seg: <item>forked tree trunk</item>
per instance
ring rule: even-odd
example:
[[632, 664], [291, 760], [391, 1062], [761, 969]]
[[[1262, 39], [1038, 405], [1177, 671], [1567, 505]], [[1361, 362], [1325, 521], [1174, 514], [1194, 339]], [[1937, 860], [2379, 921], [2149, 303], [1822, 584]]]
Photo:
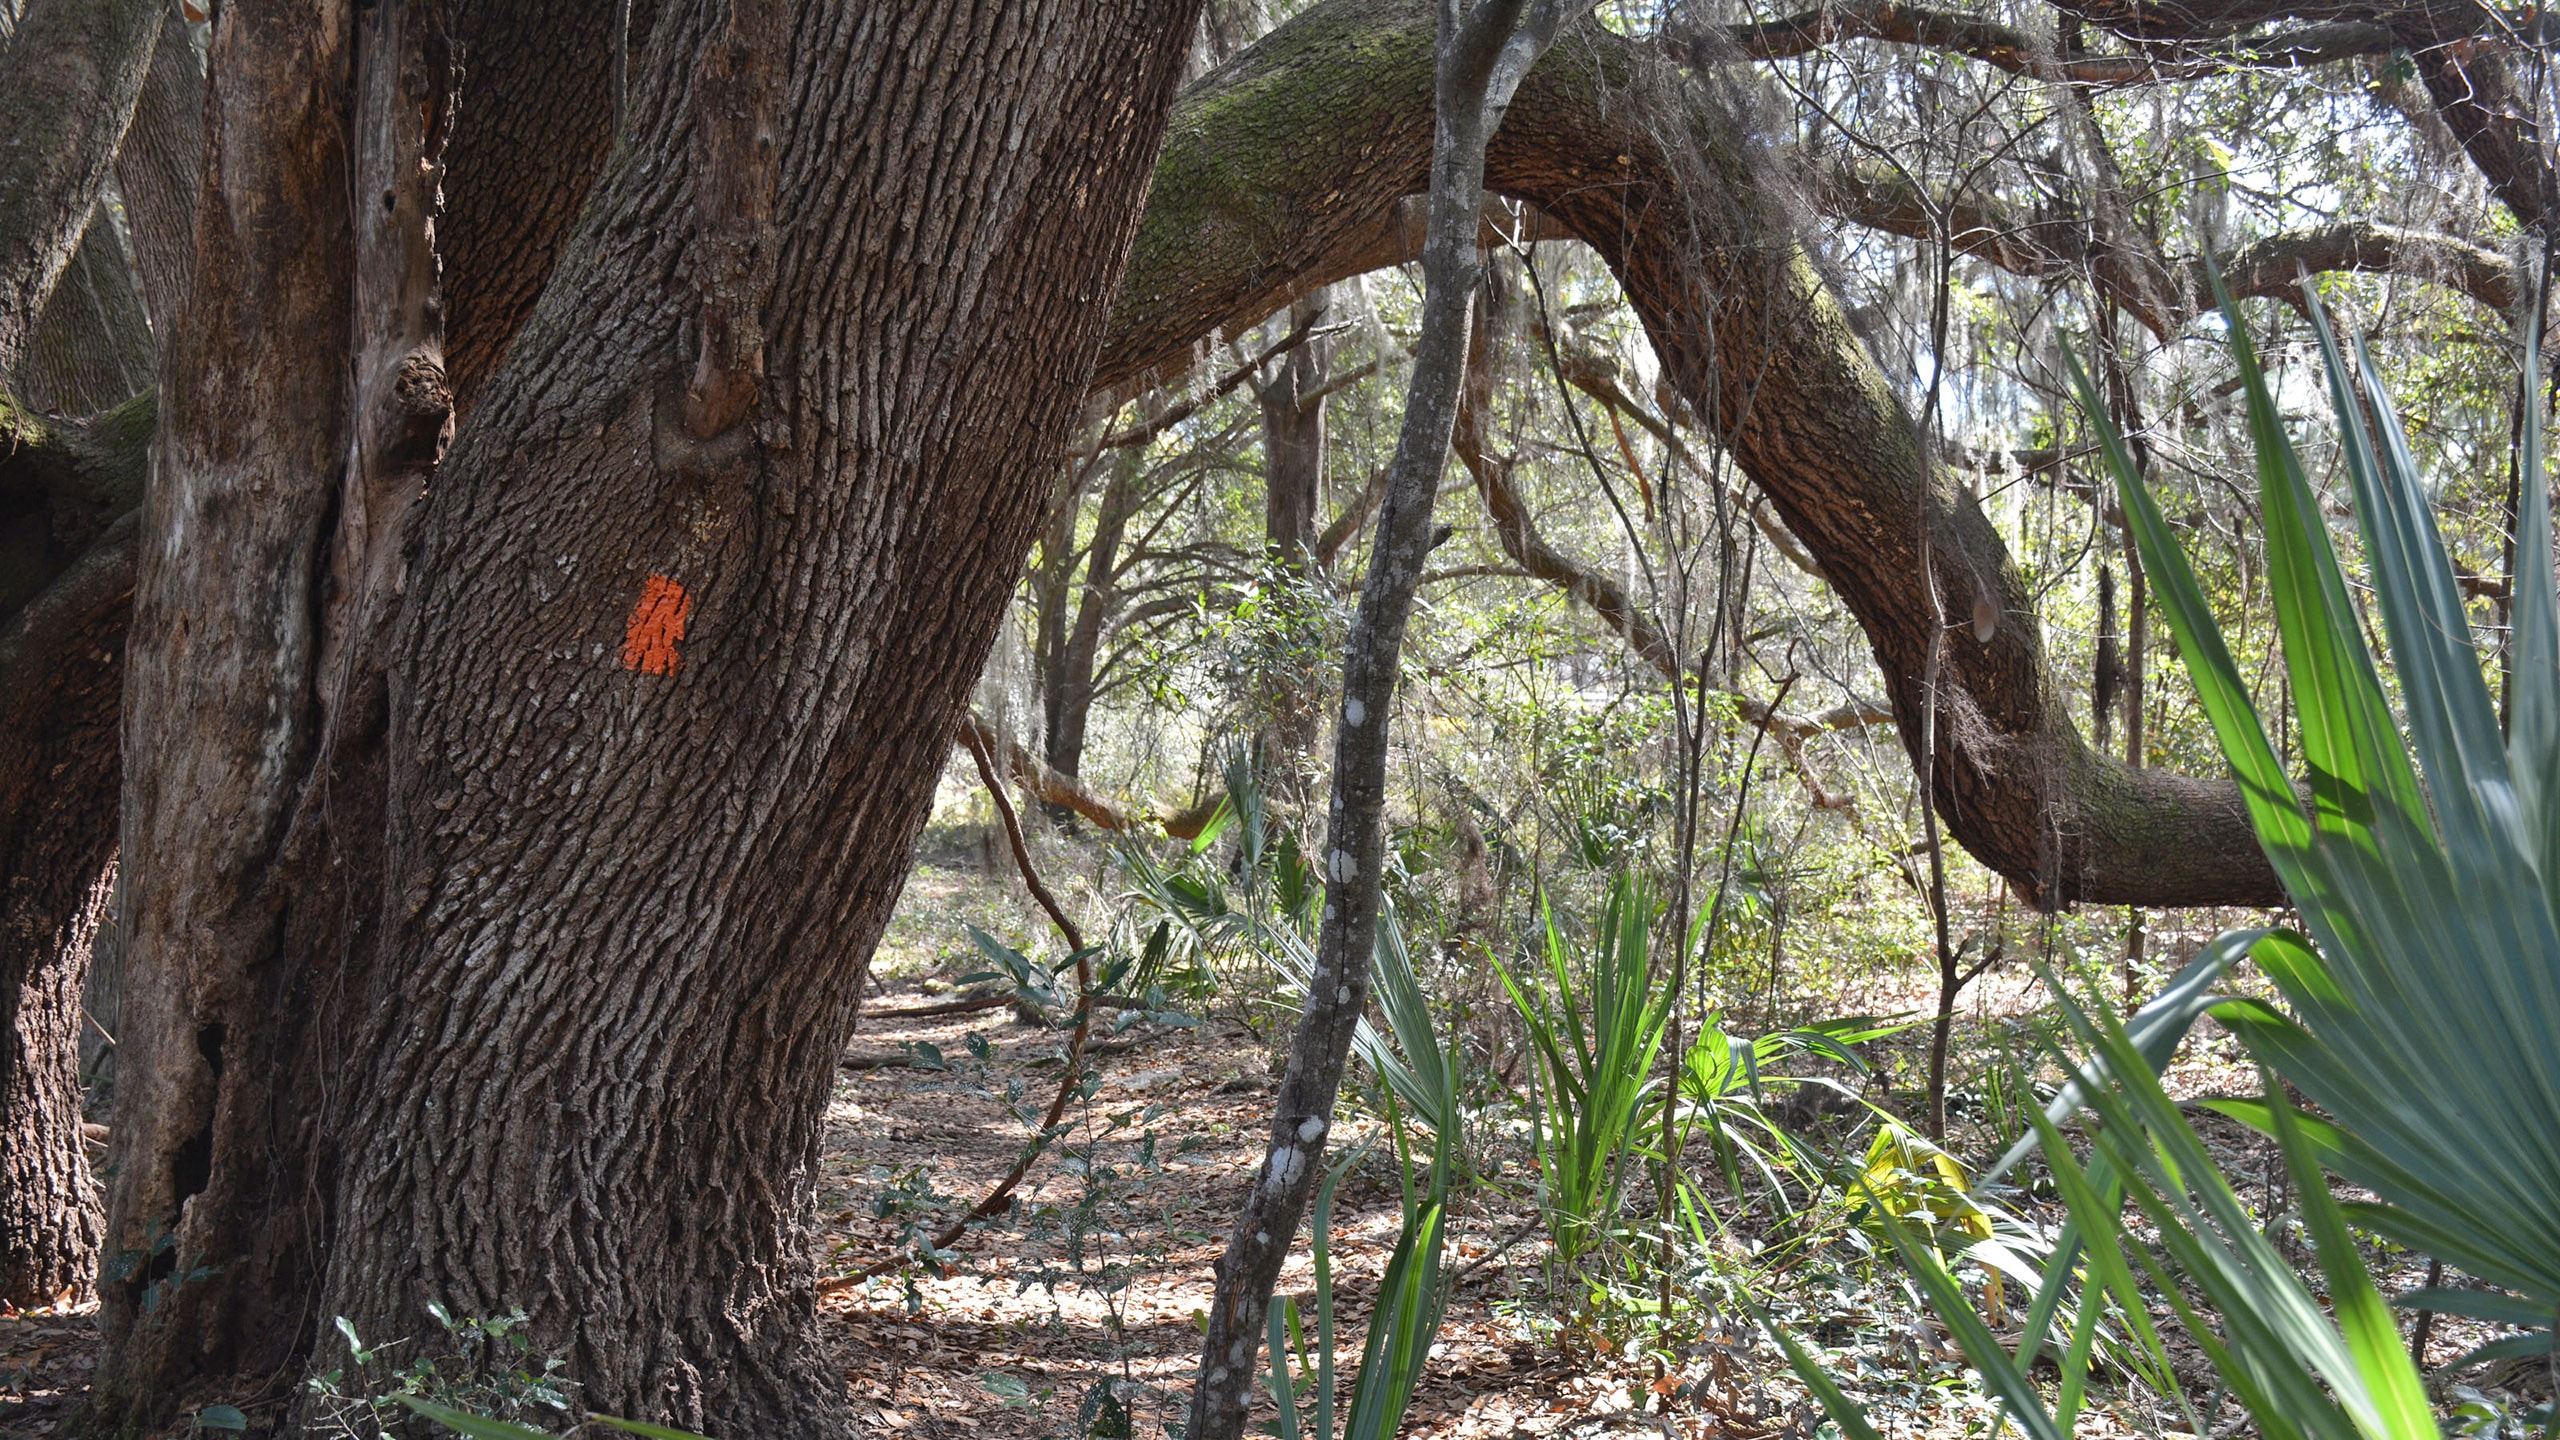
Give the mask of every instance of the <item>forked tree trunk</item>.
[[[427, 1330], [429, 1302], [484, 1315], [522, 1304], [597, 1408], [741, 1436], [831, 1429], [842, 1389], [811, 1345], [813, 1172], [821, 1115], [868, 960], [1064, 446], [1139, 207], [1197, 1], [901, 5], [699, 0], [665, 7], [636, 66], [625, 133], [561, 262], [422, 501], [360, 534], [346, 517], [391, 494], [366, 472], [398, 385], [397, 255], [378, 268], [332, 195], [362, 194], [378, 90], [341, 6], [231, 0], [216, 20], [214, 153], [195, 303], [180, 327], [161, 484], [149, 514], [129, 743], [155, 763], [131, 783], [133, 978], [121, 1098], [116, 1243], [174, 1225], [179, 1243], [111, 1298], [117, 1367], [103, 1386], [131, 1414], [293, 1372], [341, 1314], [371, 1341]], [[274, 234], [228, 228], [244, 212], [341, 240], [288, 255]], [[208, 409], [215, 358], [249, 377], [225, 416]], [[398, 596], [387, 651], [370, 649], [384, 596]], [[258, 185], [270, 204], [248, 213], [229, 186]], [[310, 370], [357, 376], [352, 400]]]
[[1063, 627], [1042, 684], [1046, 764], [1063, 776], [1080, 777], [1091, 709], [1096, 697], [1096, 672], [1106, 625], [1122, 605], [1117, 590], [1121, 546], [1128, 524], [1137, 512], [1147, 469], [1144, 447], [1130, 446], [1113, 451], [1104, 463], [1108, 472], [1095, 517], [1093, 534], [1086, 550], [1085, 578], [1078, 590], [1072, 621]]
[[738, 68], [773, 65], [772, 277], [761, 406], [723, 431], [698, 422], [730, 375], [705, 381], [723, 321], [681, 276], [709, 166], [750, 164], [753, 154], [704, 152], [699, 118], [715, 97], [718, 16], [687, 6], [661, 16], [623, 153], [662, 159], [607, 171], [582, 232], [427, 501], [420, 563], [393, 672], [388, 934], [353, 1112], [326, 1311], [385, 1334], [418, 1328], [426, 1300], [487, 1314], [521, 1302], [568, 1352], [591, 1403], [742, 1435], [816, 1428], [842, 1391], [810, 1343], [815, 1254], [808, 1242], [820, 1118], [874, 945], [1064, 448], [1146, 182], [1197, 0], [1109, 6], [796, 7], [781, 55], [752, 40]]

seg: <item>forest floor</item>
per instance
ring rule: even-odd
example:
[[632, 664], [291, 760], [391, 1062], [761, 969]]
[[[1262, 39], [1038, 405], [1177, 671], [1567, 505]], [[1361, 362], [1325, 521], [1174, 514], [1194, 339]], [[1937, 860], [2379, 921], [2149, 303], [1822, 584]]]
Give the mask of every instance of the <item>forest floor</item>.
[[[947, 1276], [892, 1275], [834, 1293], [823, 1303], [866, 1424], [915, 1437], [1075, 1437], [1089, 1434], [1096, 1386], [1125, 1402], [1140, 1440], [1177, 1430], [1200, 1348], [1199, 1320], [1241, 1187], [1265, 1156], [1276, 1058], [1285, 1039], [1214, 1013], [1195, 1029], [1138, 1029], [1135, 1047], [1098, 1059], [1099, 1088], [1067, 1117], [1076, 1128], [1035, 1169], [1016, 1211], [963, 1241]], [[1624, 1314], [1593, 1326], [1556, 1323], [1574, 1305], [1550, 1294], [1525, 1186], [1473, 1185], [1456, 1204], [1452, 1262], [1462, 1273], [1426, 1378], [1400, 1433], [1416, 1440], [1512, 1440], [1634, 1432], [1717, 1440], [1811, 1439], [1826, 1426], [1774, 1347], [1740, 1314], [1698, 1325], [1660, 1374], [1647, 1352], [1651, 1321]], [[966, 1205], [1003, 1174], [1030, 1133], [1015, 1107], [1037, 1111], [1052, 1095], [1064, 1038], [990, 1013], [941, 1019], [866, 1019], [853, 1054], [875, 1060], [930, 1045], [950, 1069], [886, 1066], [846, 1072], [829, 1123], [822, 1204], [840, 1231], [829, 1271], [846, 1275], [890, 1253], [901, 1228]], [[1993, 1412], [1944, 1334], [1849, 1243], [1826, 1249], [1764, 1301], [1794, 1321], [1894, 1437], [1987, 1435]], [[1401, 1205], [1390, 1167], [1373, 1159], [1345, 1181], [1335, 1212], [1334, 1276], [1344, 1307], [1339, 1343], [1345, 1400], [1370, 1297], [1396, 1240]], [[937, 950], [926, 933], [891, 934], [872, 1011], [931, 1004], [972, 961], [954, 919]], [[982, 913], [1002, 887], [957, 867], [918, 869], [901, 920]], [[2159, 1431], [2161, 1425], [2099, 1411], [2082, 1420], [2084, 1437]], [[1314, 1282], [1303, 1243], [1282, 1275], [1281, 1290], [1310, 1299]], [[2029, 987], [1985, 987], [1985, 1017], [2030, 1000]], [[1345, 1120], [1336, 1146], [1384, 1132], [1373, 1119]], [[1863, 986], [1861, 1002], [1893, 1001], [1890, 987]], [[1526, 1145], [1494, 1147], [1520, 1173]], [[1266, 1390], [1254, 1416], [1257, 1434], [1273, 1410]]]
[[[1097, 1028], [1094, 1088], [1067, 1112], [1072, 1129], [1035, 1164], [1010, 1212], [959, 1242], [940, 1276], [909, 1269], [864, 1282], [844, 1279], [962, 1211], [1010, 1166], [1056, 1089], [1065, 1036], [996, 1010], [924, 1019], [866, 1018], [842, 1069], [824, 1140], [819, 1199], [826, 1237], [820, 1314], [866, 1433], [903, 1437], [1161, 1436], [1177, 1425], [1199, 1348], [1198, 1320], [1239, 1187], [1263, 1157], [1278, 1038], [1214, 1012], [1194, 1027]], [[1550, 1295], [1531, 1209], [1498, 1167], [1525, 1170], [1525, 1146], [1499, 1141], [1489, 1151], [1495, 1177], [1458, 1197], [1452, 1261], [1462, 1274], [1426, 1380], [1401, 1433], [1422, 1440], [1511, 1440], [1640, 1432], [1705, 1440], [1812, 1440], [1824, 1425], [1774, 1348], [1742, 1314], [1688, 1320], [1662, 1371], [1648, 1352], [1653, 1323], [1625, 1299], [1596, 1322], [1558, 1323], [1579, 1298]], [[1754, 1274], [1747, 1220], [1716, 1263], [1804, 1339], [1893, 1439], [1990, 1435], [1994, 1413], [1959, 1354], [1852, 1225], [1807, 1248], [1782, 1274]], [[947, 1001], [971, 959], [959, 921], [1022, 917], [1018, 890], [948, 856], [918, 869], [878, 959], [872, 1013]], [[47, 1435], [78, 1405], [97, 1354], [92, 1309], [0, 1315], [0, 1434]], [[1382, 1150], [1344, 1182], [1336, 1213], [1335, 1266], [1346, 1386], [1368, 1304], [1397, 1233], [1398, 1195]], [[2190, 1423], [2138, 1390], [2101, 1386], [2079, 1435], [2187, 1434]], [[2207, 1040], [2172, 1072], [2173, 1089], [2188, 1096], [2254, 1088], [2227, 1045]], [[1983, 985], [1963, 1010], [1970, 1043], [2038, 1001], [2032, 983]], [[1919, 977], [1869, 977], [1853, 999], [1867, 1011], [1917, 1008]], [[2208, 1128], [2238, 1176], [2280, 1174], [2235, 1126]], [[1283, 1289], [1304, 1296], [1313, 1286], [1303, 1247], [1283, 1277]], [[2416, 1267], [2380, 1256], [2386, 1289], [2418, 1283]], [[2211, 1393], [2191, 1352], [2179, 1366], [2200, 1406]], [[2440, 1320], [2436, 1356], [2477, 1342]], [[1381, 1133], [1374, 1120], [1346, 1119], [1335, 1143]], [[1126, 1431], [1101, 1413], [1117, 1403], [1130, 1413]]]

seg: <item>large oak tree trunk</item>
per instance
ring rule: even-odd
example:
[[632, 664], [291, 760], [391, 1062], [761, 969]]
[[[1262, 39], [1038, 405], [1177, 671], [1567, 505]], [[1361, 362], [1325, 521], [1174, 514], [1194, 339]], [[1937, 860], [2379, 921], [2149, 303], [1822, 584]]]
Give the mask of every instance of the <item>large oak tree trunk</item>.
[[[636, 65], [626, 128], [542, 297], [421, 501], [399, 467], [432, 457], [430, 337], [403, 315], [408, 253], [341, 208], [379, 155], [433, 142], [389, 133], [380, 97], [438, 93], [415, 48], [383, 55], [332, 0], [231, 0], [216, 20], [212, 152], [194, 300], [180, 318], [146, 543], [127, 743], [154, 760], [128, 782], [133, 962], [117, 1147], [116, 1243], [150, 1257], [109, 1302], [116, 1363], [101, 1389], [128, 1416], [292, 1373], [338, 1314], [372, 1340], [424, 1331], [430, 1301], [472, 1314], [525, 1306], [597, 1407], [741, 1435], [825, 1429], [839, 1388], [813, 1353], [812, 1179], [820, 1118], [868, 958], [1063, 449], [1139, 207], [1197, 1], [895, 5], [703, 0], [664, 8]], [[210, 408], [216, 371], [240, 377], [221, 414]]]
[[[841, 1390], [808, 1345], [814, 1274], [808, 1235], [819, 1124], [869, 956], [902, 880], [962, 703], [980, 668], [1062, 453], [1150, 168], [1195, 3], [955, 5], [929, 19], [889, 6], [796, 8], [772, 96], [772, 252], [760, 408], [705, 422], [751, 341], [720, 355], [725, 280], [699, 271], [705, 182], [755, 157], [704, 144], [703, 114], [736, 93], [712, 6], [662, 15], [620, 163], [602, 177], [586, 223], [430, 496], [394, 679], [386, 944], [352, 1113], [327, 1311], [384, 1334], [417, 1328], [428, 1299], [473, 1312], [524, 1304], [569, 1353], [591, 1402], [743, 1435], [809, 1425]], [[772, 63], [775, 34], [743, 41], [737, 72]]]

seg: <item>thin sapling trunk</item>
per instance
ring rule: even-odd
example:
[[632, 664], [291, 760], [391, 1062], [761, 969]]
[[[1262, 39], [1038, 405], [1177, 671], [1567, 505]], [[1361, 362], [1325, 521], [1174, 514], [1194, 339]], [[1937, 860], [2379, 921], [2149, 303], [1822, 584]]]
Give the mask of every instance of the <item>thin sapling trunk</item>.
[[1482, 270], [1479, 227], [1486, 149], [1517, 84], [1569, 14], [1585, 7], [1574, 0], [1442, 0], [1437, 9], [1434, 143], [1424, 255], [1425, 298], [1400, 432], [1363, 593], [1348, 637], [1324, 870], [1328, 886], [1315, 965], [1277, 1099], [1269, 1148], [1221, 1260], [1186, 1431], [1189, 1440], [1238, 1440], [1252, 1393], [1269, 1297], [1318, 1176], [1354, 1029], [1363, 1009], [1380, 900], [1383, 808], [1390, 718], [1403, 635], [1431, 539], [1432, 505], [1446, 461], [1466, 368], [1470, 311]]

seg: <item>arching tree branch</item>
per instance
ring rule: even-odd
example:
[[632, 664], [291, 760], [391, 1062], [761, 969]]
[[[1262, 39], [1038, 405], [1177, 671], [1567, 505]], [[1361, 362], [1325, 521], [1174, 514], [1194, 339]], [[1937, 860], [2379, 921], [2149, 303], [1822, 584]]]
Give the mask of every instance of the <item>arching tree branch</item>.
[[1038, 803], [1072, 810], [1104, 831], [1133, 832], [1152, 825], [1181, 840], [1196, 837], [1218, 808], [1215, 800], [1168, 815], [1148, 816], [1119, 801], [1100, 794], [1075, 777], [1056, 771], [1010, 735], [1001, 733], [983, 717], [971, 711], [960, 719], [961, 742], [973, 740], [1001, 765], [1007, 776]]
[[[1487, 183], [1580, 235], [1609, 262], [1643, 321], [1671, 383], [1716, 432], [1822, 566], [1867, 632], [1907, 746], [1918, 745], [1932, 613], [1994, 615], [1986, 638], [1967, 627], [1948, 639], [1934, 800], [1958, 841], [2042, 903], [2267, 904], [2281, 898], [2230, 784], [2129, 769], [2086, 746], [2047, 667], [2028, 592], [1992, 525], [1962, 489], [1924, 463], [1913, 429], [1799, 245], [1745, 134], [1709, 93], [1633, 43], [1583, 25], [1527, 80], [1491, 153]], [[1198, 87], [1178, 109], [1096, 383], [1184, 367], [1194, 338], [1251, 324], [1304, 290], [1353, 274], [1379, 217], [1420, 187], [1429, 150], [1430, 14], [1411, 0], [1332, 0], [1303, 13]], [[1934, 604], [1917, 579], [1920, 525], [1928, 525], [1946, 597]]]

